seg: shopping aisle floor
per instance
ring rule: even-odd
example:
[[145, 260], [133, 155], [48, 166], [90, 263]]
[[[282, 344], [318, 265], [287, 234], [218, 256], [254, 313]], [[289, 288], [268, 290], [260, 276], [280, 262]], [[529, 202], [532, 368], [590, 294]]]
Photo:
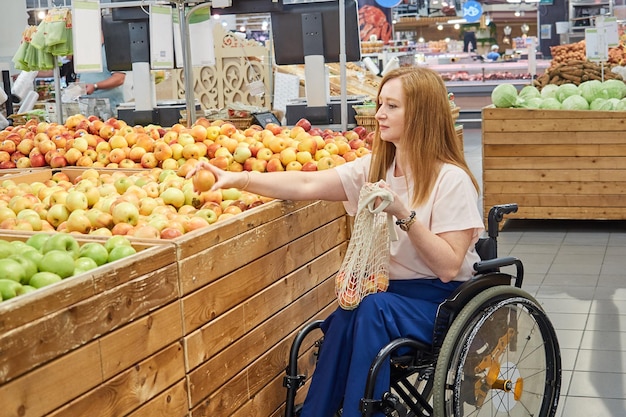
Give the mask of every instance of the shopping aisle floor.
[[[626, 417], [626, 221], [588, 221], [510, 220], [505, 223], [498, 240], [500, 255], [512, 255], [521, 259], [525, 267], [524, 289], [536, 297], [546, 310], [557, 332], [561, 350], [563, 375], [558, 417]], [[479, 129], [464, 130], [465, 154], [471, 169], [482, 185], [482, 162], [481, 133]]]

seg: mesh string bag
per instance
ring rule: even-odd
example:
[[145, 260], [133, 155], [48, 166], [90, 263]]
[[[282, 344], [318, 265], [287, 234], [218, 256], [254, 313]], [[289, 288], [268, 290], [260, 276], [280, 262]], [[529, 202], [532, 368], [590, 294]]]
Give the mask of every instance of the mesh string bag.
[[[338, 302], [341, 308], [348, 310], [355, 309], [364, 297], [373, 293], [386, 291], [389, 281], [389, 272], [390, 240], [397, 240], [392, 216], [382, 211], [393, 201], [393, 194], [382, 187], [383, 181], [375, 183], [366, 183], [360, 191], [358, 207], [351, 238], [344, 259], [335, 279], [335, 286]], [[377, 198], [381, 198], [381, 203], [374, 209], [374, 204]]]

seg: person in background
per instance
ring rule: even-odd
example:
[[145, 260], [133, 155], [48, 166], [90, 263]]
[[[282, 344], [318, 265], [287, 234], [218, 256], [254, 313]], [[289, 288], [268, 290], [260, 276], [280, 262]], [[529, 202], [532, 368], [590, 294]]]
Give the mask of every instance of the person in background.
[[110, 103], [111, 110], [113, 115], [117, 115], [117, 106], [121, 103], [125, 102], [124, 97], [124, 90], [125, 72], [111, 72], [107, 67], [106, 55], [104, 45], [102, 45], [102, 72], [84, 72], [78, 74], [79, 82], [85, 84], [86, 91], [87, 95], [97, 98], [108, 98]]
[[[372, 153], [334, 169], [310, 172], [298, 171], [259, 173], [224, 171], [206, 162], [199, 162], [187, 177], [191, 177], [200, 170], [208, 169], [217, 177], [213, 189], [236, 187], [265, 196], [288, 200], [316, 200], [343, 201], [349, 215], [356, 215], [360, 190], [365, 183], [383, 180], [395, 199], [383, 210], [395, 217], [398, 240], [390, 243], [390, 283], [387, 291], [366, 296], [355, 310], [336, 309], [323, 323], [324, 343], [300, 417], [333, 417], [342, 406], [342, 417], [360, 417], [359, 404], [364, 392], [368, 370], [379, 350], [392, 340], [405, 336], [430, 344], [438, 307], [459, 285], [474, 275], [473, 264], [480, 259], [474, 247], [484, 228], [478, 202], [478, 185], [467, 165], [456, 135], [445, 84], [440, 75], [431, 69], [416, 66], [398, 68], [387, 73], [383, 78], [378, 91], [376, 118], [378, 125], [374, 134]], [[379, 373], [375, 393], [378, 399], [390, 385], [390, 364], [386, 363]]]
[[494, 61], [496, 61], [501, 58], [500, 57], [499, 51], [499, 47], [498, 45], [494, 45], [491, 47], [491, 51], [488, 53], [486, 58], [489, 60]]

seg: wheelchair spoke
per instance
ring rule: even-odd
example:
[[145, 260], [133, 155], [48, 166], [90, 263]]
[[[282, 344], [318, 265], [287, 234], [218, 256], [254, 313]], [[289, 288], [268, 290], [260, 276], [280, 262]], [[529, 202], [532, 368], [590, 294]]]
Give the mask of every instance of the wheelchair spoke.
[[[552, 328], [537, 303], [519, 289], [491, 288], [490, 293], [479, 296], [475, 306], [466, 306], [467, 313], [462, 320], [457, 318], [443, 343], [440, 358], [445, 352], [444, 369], [437, 367], [435, 382], [435, 413], [442, 409], [444, 417], [483, 417], [500, 416], [523, 417], [552, 417], [556, 409], [554, 399], [558, 397], [558, 390], [560, 386], [560, 364], [558, 360], [558, 348]], [[498, 301], [489, 299], [499, 293], [507, 294]]]

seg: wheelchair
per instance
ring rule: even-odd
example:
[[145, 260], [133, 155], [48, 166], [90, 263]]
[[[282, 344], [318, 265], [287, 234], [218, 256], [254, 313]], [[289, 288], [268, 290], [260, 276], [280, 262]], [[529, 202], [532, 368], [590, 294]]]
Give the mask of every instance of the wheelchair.
[[[360, 407], [363, 416], [368, 417], [377, 412], [389, 417], [481, 417], [485, 416], [552, 417], [556, 414], [561, 384], [561, 367], [559, 346], [554, 328], [540, 304], [529, 294], [521, 289], [524, 271], [522, 262], [517, 257], [497, 257], [497, 239], [500, 223], [505, 215], [517, 211], [517, 204], [492, 206], [488, 215], [487, 236], [480, 239], [475, 246], [482, 260], [475, 264], [476, 276], [461, 285], [439, 306], [431, 345], [407, 337], [393, 340], [381, 349], [371, 365]], [[305, 384], [308, 376], [298, 373], [299, 351], [307, 335], [320, 327], [322, 320], [307, 323], [298, 333], [291, 346], [289, 361], [283, 383], [287, 390], [285, 417], [297, 417], [300, 413], [301, 405], [295, 405], [296, 390]], [[390, 389], [379, 398], [374, 398], [374, 387], [379, 370], [389, 360], [391, 364]], [[323, 336], [315, 343], [316, 355], [323, 347]], [[500, 271], [505, 267], [515, 271], [514, 275]], [[335, 415], [341, 417], [341, 409]]]

